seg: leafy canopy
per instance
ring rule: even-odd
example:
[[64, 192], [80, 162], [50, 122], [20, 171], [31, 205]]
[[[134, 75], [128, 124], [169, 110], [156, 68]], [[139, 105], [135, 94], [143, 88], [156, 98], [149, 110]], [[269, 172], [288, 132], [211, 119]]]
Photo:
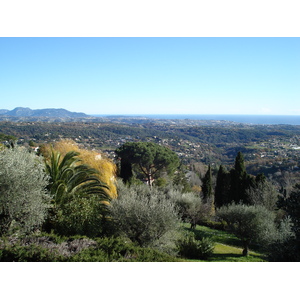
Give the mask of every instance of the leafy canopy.
[[177, 155], [173, 151], [166, 147], [150, 142], [127, 142], [115, 151], [117, 155], [120, 159], [123, 164], [128, 164], [137, 166], [138, 168], [146, 178], [149, 185], [151, 185], [151, 182], [156, 174], [163, 170], [169, 174], [175, 171], [175, 170], [179, 165], [179, 159]]

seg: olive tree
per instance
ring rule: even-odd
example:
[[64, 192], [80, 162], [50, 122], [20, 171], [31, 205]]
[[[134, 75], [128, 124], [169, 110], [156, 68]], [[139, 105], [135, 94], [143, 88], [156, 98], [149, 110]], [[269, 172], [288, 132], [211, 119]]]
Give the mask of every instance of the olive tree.
[[42, 160], [33, 153], [29, 153], [26, 149], [20, 147], [16, 147], [0, 151], [0, 233], [5, 234], [15, 230], [19, 230], [26, 233], [41, 226], [45, 219], [50, 201], [50, 196], [46, 189], [48, 182], [48, 178], [44, 170], [44, 165]]
[[279, 198], [278, 195], [279, 195], [275, 188], [275, 186], [270, 182], [265, 179], [266, 180], [256, 182], [254, 185], [249, 187], [246, 191], [246, 195], [251, 205], [261, 205], [272, 211], [276, 208], [276, 204]]
[[166, 189], [165, 193], [168, 199], [173, 202], [178, 210], [183, 221], [191, 224], [191, 228], [195, 229], [197, 224], [201, 222], [210, 218], [211, 216], [211, 208], [209, 203], [205, 203], [201, 197], [195, 193], [191, 192], [183, 193], [178, 189], [171, 187]]
[[271, 260], [280, 261], [300, 261], [300, 184], [296, 184], [287, 199], [283, 199], [279, 202], [279, 206], [286, 211], [289, 222], [285, 223], [289, 226], [286, 226], [285, 230], [288, 234], [283, 235], [284, 239], [282, 238], [274, 244], [270, 250], [271, 254]]
[[[119, 234], [125, 236], [134, 242], [136, 242], [141, 246], [151, 246], [156, 245], [162, 242], [166, 243], [171, 242], [172, 237], [176, 237], [176, 232], [179, 227], [180, 219], [174, 205], [164, 194], [154, 187], [151, 189], [146, 185], [132, 185], [129, 187], [125, 186], [120, 180], [118, 183], [118, 198], [111, 202], [110, 209], [112, 219], [115, 225], [116, 231]], [[169, 241], [163, 240], [167, 235], [170, 240]]]
[[241, 239], [244, 248], [243, 253], [244, 256], [247, 256], [249, 251], [249, 245], [253, 243], [259, 243], [263, 246], [266, 246], [273, 241], [277, 234], [276, 230], [275, 221], [275, 214], [269, 210], [265, 207], [261, 206], [249, 206], [242, 204], [230, 204], [232, 205], [222, 207], [218, 210], [217, 214], [220, 219], [225, 220], [228, 225], [230, 231], [234, 234]]

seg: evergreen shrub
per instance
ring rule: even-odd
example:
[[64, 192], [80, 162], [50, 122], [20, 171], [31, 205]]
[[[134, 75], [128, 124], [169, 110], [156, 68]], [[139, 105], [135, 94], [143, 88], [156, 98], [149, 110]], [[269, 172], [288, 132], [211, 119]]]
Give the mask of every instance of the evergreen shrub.
[[50, 262], [65, 261], [64, 256], [60, 255], [57, 250], [51, 250], [35, 244], [26, 245], [26, 246], [18, 244], [13, 246], [7, 245], [0, 250], [0, 261], [3, 262]]
[[69, 258], [68, 261], [75, 262], [175, 262], [180, 260], [174, 256], [168, 254], [155, 249], [149, 248], [144, 248], [136, 245], [131, 242], [127, 242], [129, 243], [114, 240], [110, 246], [111, 241], [107, 241], [103, 242], [101, 241], [96, 249], [86, 249], [75, 255]]
[[100, 236], [103, 232], [104, 219], [104, 215], [106, 215], [106, 205], [101, 203], [101, 201], [96, 196], [84, 197], [79, 196], [75, 196], [67, 202], [61, 205], [57, 210], [56, 215], [54, 219], [53, 226], [56, 233], [62, 235], [67, 236], [78, 235], [82, 235], [90, 237]]
[[30, 236], [23, 238], [8, 238], [0, 240], [0, 261], [3, 262], [168, 262], [181, 261], [175, 257], [158, 250], [149, 248], [143, 248], [135, 244], [124, 238], [116, 237], [89, 239], [83, 236], [62, 237], [52, 234], [48, 235]]
[[204, 237], [199, 240], [196, 240], [194, 233], [190, 232], [188, 232], [184, 237], [178, 240], [177, 245], [179, 253], [179, 255], [185, 257], [185, 258], [196, 259], [203, 259], [205, 260], [209, 258], [213, 253], [214, 248], [214, 244], [212, 240], [210, 238]]

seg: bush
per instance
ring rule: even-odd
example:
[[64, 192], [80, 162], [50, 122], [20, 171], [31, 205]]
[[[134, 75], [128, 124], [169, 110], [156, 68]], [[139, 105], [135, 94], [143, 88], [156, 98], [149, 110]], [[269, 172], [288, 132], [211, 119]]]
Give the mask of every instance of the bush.
[[202, 240], [196, 240], [195, 237], [194, 233], [190, 232], [184, 236], [184, 237], [179, 240], [178, 239], [177, 246], [179, 251], [179, 255], [180, 255], [187, 258], [194, 259], [203, 259], [205, 260], [209, 258], [213, 253], [214, 248], [214, 244], [212, 240], [204, 237], [200, 239]]
[[172, 236], [176, 236], [176, 232], [180, 225], [180, 220], [174, 204], [169, 200], [168, 200], [164, 194], [154, 187], [150, 188], [145, 185], [132, 186], [129, 188], [125, 186], [122, 182], [119, 182], [118, 191], [119, 198], [111, 202], [110, 211], [115, 227], [115, 232], [121, 236], [124, 236], [137, 243], [139, 246], [146, 247], [152, 246], [159, 241], [163, 242], [165, 235], [169, 234], [169, 243]]
[[106, 204], [104, 204], [95, 196], [91, 196], [88, 198], [75, 196], [67, 202], [61, 205], [57, 210], [52, 225], [56, 233], [67, 236], [74, 235], [84, 235], [90, 237], [100, 236], [103, 232], [103, 226], [105, 221], [105, 217], [107, 208]]
[[290, 217], [286, 217], [288, 218], [283, 219], [279, 225], [275, 241], [270, 244], [268, 248], [268, 260], [275, 262], [275, 261], [280, 262], [288, 262], [299, 261], [300, 257], [299, 253], [297, 250], [297, 244], [294, 233], [292, 229], [293, 224]]
[[220, 221], [222, 222], [208, 220], [204, 220], [200, 222], [199, 221], [199, 225], [205, 226], [210, 228], [213, 229], [220, 230], [224, 231], [226, 229], [226, 225], [227, 225], [225, 221]]
[[41, 261], [45, 262], [66, 261], [73, 256], [87, 248], [92, 248], [96, 246], [97, 242], [82, 236], [62, 237], [52, 234], [44, 234], [42, 235], [33, 235], [19, 238], [11, 237], [0, 240], [0, 261], [18, 261], [23, 262], [27, 261], [32, 262]]
[[31, 244], [23, 247], [22, 245], [6, 246], [0, 250], [0, 261], [3, 262], [51, 262], [64, 261], [64, 256], [59, 255], [57, 251], [52, 251], [46, 248], [39, 246], [35, 244]]
[[12, 238], [13, 239], [0, 240], [0, 261], [3, 262], [87, 262], [166, 262], [180, 261], [175, 257], [157, 250], [148, 248], [142, 248], [123, 238], [97, 238], [93, 240], [80, 236], [68, 237], [60, 237], [52, 234], [46, 235], [40, 236], [29, 236], [25, 238], [18, 239]]
[[69, 261], [75, 261], [88, 262], [92, 261], [113, 262], [171, 262], [180, 261], [177, 258], [155, 249], [147, 248], [140, 247], [125, 239], [119, 237], [115, 238], [109, 237], [111, 238], [102, 238], [96, 239], [97, 243], [96, 249], [87, 249], [70, 258]]
[[50, 197], [46, 190], [48, 179], [44, 171], [44, 165], [41, 159], [34, 154], [28, 152], [25, 148], [16, 147], [11, 149], [7, 149], [0, 151], [0, 234], [5, 234], [17, 231], [27, 233], [37, 228], [41, 227], [47, 215], [47, 211], [50, 205]]

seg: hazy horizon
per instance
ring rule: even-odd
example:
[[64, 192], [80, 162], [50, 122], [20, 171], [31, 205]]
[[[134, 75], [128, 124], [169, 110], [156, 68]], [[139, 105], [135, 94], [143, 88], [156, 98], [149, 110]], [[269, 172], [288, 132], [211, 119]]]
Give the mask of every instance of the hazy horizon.
[[34, 108], [24, 105], [26, 106], [18, 106], [11, 109], [9, 109], [5, 107], [0, 107], [0, 110], [9, 110], [9, 111], [13, 110], [17, 108], [23, 108], [27, 109], [28, 108], [32, 110], [55, 109], [65, 109], [71, 112], [79, 113], [83, 113], [92, 116], [148, 116], [202, 116], [250, 116], [273, 117], [300, 117], [300, 114], [260, 114], [238, 113], [234, 114], [230, 113], [135, 113], [129, 113], [131, 112], [125, 113], [88, 113], [84, 111], [76, 111], [71, 109], [67, 109], [64, 107], [48, 107]]
[[[270, 125], [300, 125], [300, 115], [279, 115], [247, 114], [143, 114], [133, 113], [121, 114], [113, 113], [111, 114], [85, 114], [89, 117], [115, 117], [136, 118], [163, 119], [171, 120], [174, 119], [182, 120], [186, 119], [193, 120], [203, 120], [224, 121], [228, 121], [232, 122], [257, 125], [261, 124]], [[37, 110], [58, 109], [66, 109], [64, 108], [42, 108]], [[17, 107], [13, 109], [32, 109], [29, 107]], [[76, 113], [83, 113], [85, 112], [73, 111], [73, 110], [69, 112]], [[0, 110], [4, 109], [0, 107]], [[18, 111], [18, 116], [20, 113]]]

